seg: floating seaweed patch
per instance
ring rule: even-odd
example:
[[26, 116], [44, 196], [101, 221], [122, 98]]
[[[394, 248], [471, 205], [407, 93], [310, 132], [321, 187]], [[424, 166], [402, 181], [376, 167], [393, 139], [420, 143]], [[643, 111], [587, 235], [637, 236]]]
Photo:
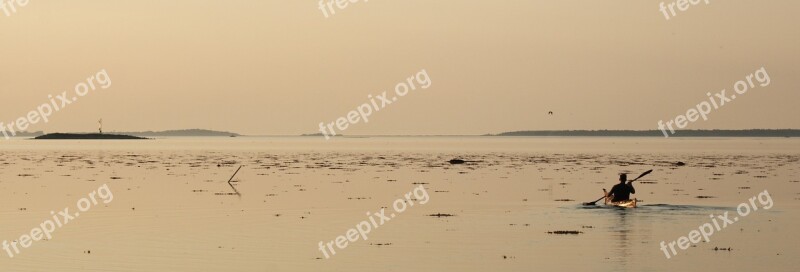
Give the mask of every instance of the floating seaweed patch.
[[391, 243], [370, 243], [370, 245], [379, 246], [389, 246], [393, 244]]
[[237, 193], [215, 193], [215, 195], [221, 196], [236, 195], [240, 195]]
[[557, 231], [550, 231], [546, 233], [550, 234], [567, 235], [576, 235], [584, 233], [580, 231], [568, 230], [559, 230]]

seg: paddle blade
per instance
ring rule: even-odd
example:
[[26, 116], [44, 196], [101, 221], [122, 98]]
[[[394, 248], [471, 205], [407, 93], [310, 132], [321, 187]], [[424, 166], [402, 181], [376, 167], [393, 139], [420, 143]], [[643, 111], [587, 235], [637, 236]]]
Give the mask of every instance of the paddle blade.
[[634, 180], [634, 181], [639, 179], [653, 172], [652, 168], [651, 170], [649, 170], [643, 173], [635, 179]]

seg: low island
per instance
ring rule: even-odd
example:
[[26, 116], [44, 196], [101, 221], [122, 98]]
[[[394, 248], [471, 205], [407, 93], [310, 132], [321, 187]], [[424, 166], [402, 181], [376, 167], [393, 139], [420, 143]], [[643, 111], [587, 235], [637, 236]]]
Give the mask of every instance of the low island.
[[54, 133], [50, 134], [47, 134], [36, 137], [32, 139], [39, 140], [138, 140], [149, 139], [147, 138], [128, 135], [111, 134], [89, 133], [81, 134], [71, 133]]
[[119, 132], [115, 131], [110, 133], [103, 133], [101, 130], [96, 133], [53, 133], [47, 134], [41, 133], [32, 139], [41, 140], [134, 140], [153, 139], [148, 137], [232, 137], [242, 136], [240, 134], [236, 133], [221, 131], [217, 131], [202, 129], [186, 129], [184, 130], [150, 131], [138, 132]]

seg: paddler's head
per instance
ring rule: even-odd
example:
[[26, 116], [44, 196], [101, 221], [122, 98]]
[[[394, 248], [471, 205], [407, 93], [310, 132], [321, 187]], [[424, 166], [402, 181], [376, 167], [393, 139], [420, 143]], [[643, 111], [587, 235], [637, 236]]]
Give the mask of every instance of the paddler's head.
[[619, 177], [620, 183], [625, 183], [627, 180], [627, 175], [625, 174], [620, 174], [620, 179]]

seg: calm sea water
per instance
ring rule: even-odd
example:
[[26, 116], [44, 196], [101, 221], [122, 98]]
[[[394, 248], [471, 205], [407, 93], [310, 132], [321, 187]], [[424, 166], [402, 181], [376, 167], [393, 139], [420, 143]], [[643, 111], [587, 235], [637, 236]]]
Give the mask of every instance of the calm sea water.
[[344, 137], [327, 140], [321, 137], [238, 137], [234, 138], [202, 137], [173, 137], [139, 141], [42, 141], [17, 138], [6, 141], [0, 141], [0, 147], [4, 150], [204, 150], [257, 151], [377, 151], [462, 152], [543, 152], [566, 153], [596, 152], [619, 153], [623, 152], [636, 153], [661, 153], [668, 152], [705, 153], [800, 153], [800, 139], [792, 138], [649, 138], [564, 137], [442, 137]]
[[[541, 138], [473, 137], [374, 137], [325, 139], [313, 137], [186, 138], [133, 141], [38, 141], [19, 139], [0, 142], [0, 220], [0, 241], [17, 239], [52, 216], [49, 212], [75, 206], [75, 201], [105, 183], [114, 193], [114, 201], [96, 207], [55, 232], [51, 240], [37, 242], [12, 259], [0, 253], [0, 271], [508, 271], [703, 271], [708, 269], [738, 271], [768, 268], [777, 271], [793, 271], [800, 263], [796, 227], [800, 222], [800, 177], [800, 140], [783, 138]], [[429, 203], [412, 208], [373, 232], [369, 240], [355, 242], [326, 261], [317, 246], [320, 241], [331, 241], [366, 218], [365, 211], [377, 212], [421, 184], [430, 195]], [[767, 190], [775, 205], [742, 218], [736, 224], [713, 235], [710, 243], [699, 243], [668, 260], [658, 245], [684, 236], [710, 220], [708, 215], [734, 211], [737, 205]], [[610, 188], [621, 171], [634, 176], [650, 168], [655, 171], [635, 184], [641, 208], [625, 210], [583, 206], [579, 203], [599, 198], [602, 188]], [[244, 168], [235, 178], [238, 197], [226, 182], [240, 165]], [[456, 157], [475, 162], [453, 166], [446, 162]], [[561, 230], [581, 232], [574, 235], [549, 234]], [[430, 217], [439, 213], [455, 215], [451, 217]]]

